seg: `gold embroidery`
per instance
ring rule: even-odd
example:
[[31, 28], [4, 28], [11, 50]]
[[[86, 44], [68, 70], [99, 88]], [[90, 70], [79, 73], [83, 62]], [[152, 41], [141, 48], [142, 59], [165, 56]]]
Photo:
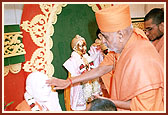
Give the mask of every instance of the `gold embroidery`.
[[23, 38], [22, 34], [21, 36], [22, 32], [12, 32], [10, 33], [4, 33], [4, 56], [5, 58], [13, 56], [21, 55], [26, 53], [24, 47], [23, 43], [21, 43], [21, 41], [17, 38]]
[[132, 23], [132, 24], [134, 28], [138, 28], [144, 30], [144, 22], [134, 22], [136, 23]]
[[34, 51], [30, 60], [25, 63], [23, 69], [27, 72], [32, 72], [36, 70], [37, 70], [48, 75], [50, 78], [54, 73], [54, 68], [52, 64], [51, 63], [53, 59], [53, 55], [51, 51], [49, 50], [52, 48], [53, 44], [51, 37], [52, 36], [54, 32], [54, 28], [52, 24], [55, 24], [57, 21], [57, 15], [61, 13], [62, 9], [62, 7], [64, 7], [67, 5], [65, 4], [39, 4], [39, 6], [43, 14], [36, 15], [31, 21], [24, 21], [21, 25], [22, 28], [27, 32], [29, 32], [32, 39], [35, 44], [41, 48], [36, 49], [36, 51]]
[[[99, 10], [99, 9], [96, 4], [89, 4], [87, 5], [93, 8], [91, 9], [95, 12]], [[111, 4], [97, 4], [100, 5], [101, 9], [106, 8], [111, 6]]]
[[9, 71], [12, 73], [16, 74], [20, 72], [21, 68], [21, 64], [23, 63], [17, 63], [19, 64], [14, 64], [7, 66], [4, 67], [4, 76], [8, 75]]
[[4, 69], [4, 76], [8, 75], [9, 71], [9, 66], [5, 66]]

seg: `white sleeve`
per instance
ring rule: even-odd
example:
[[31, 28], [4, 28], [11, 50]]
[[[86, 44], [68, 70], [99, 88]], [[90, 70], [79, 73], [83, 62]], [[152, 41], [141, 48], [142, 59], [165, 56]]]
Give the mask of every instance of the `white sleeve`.
[[75, 76], [79, 75], [78, 72], [78, 70], [75, 62], [72, 57], [68, 59], [63, 65], [71, 74], [71, 76]]

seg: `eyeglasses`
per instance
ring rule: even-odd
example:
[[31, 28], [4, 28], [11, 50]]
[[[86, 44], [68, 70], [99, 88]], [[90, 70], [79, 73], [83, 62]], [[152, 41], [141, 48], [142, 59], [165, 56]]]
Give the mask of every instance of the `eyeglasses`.
[[148, 32], [152, 31], [153, 30], [155, 26], [159, 26], [156, 24], [155, 25], [151, 27], [147, 27], [144, 31], [145, 33]]
[[[106, 41], [108, 37], [109, 36], [107, 36], [100, 32], [100, 33], [103, 37], [103, 39], [104, 37]], [[101, 39], [102, 39], [102, 38], [101, 37]]]

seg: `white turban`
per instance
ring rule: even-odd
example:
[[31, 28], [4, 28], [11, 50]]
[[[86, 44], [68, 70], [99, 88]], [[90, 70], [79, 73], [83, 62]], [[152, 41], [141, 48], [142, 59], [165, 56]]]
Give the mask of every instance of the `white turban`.
[[48, 76], [40, 72], [31, 72], [33, 73], [29, 74], [26, 80], [26, 91], [24, 95], [26, 102], [31, 97], [33, 97], [35, 101], [41, 105], [45, 106], [51, 111], [61, 111], [61, 108], [59, 103], [58, 94], [57, 92], [53, 92], [51, 89], [51, 86], [48, 86], [46, 83], [47, 78], [48, 80]]
[[29, 94], [35, 98], [35, 100], [42, 101], [47, 101], [48, 99], [48, 97], [51, 91], [51, 87], [49, 85], [48, 87], [46, 83], [45, 83], [48, 78], [48, 76], [40, 72], [34, 72], [30, 74], [29, 74], [26, 81], [26, 90]]

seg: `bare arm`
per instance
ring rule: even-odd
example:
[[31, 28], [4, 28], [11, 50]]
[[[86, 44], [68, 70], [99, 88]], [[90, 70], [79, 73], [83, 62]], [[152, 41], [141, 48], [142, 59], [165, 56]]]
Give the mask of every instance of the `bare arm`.
[[[99, 77], [109, 72], [113, 69], [113, 66], [99, 66], [99, 67], [92, 69], [92, 70], [85, 73], [81, 75], [74, 77], [71, 78], [72, 82], [72, 84], [74, 84], [80, 82], [88, 81]], [[67, 79], [67, 80], [58, 79], [58, 78], [53, 77], [45, 82], [49, 85], [54, 85], [56, 90], [59, 89], [64, 89], [68, 87], [71, 83], [70, 80]]]
[[81, 75], [76, 77], [72, 77], [71, 79], [73, 84], [75, 83], [87, 81], [100, 77], [105, 74], [109, 72], [113, 69], [113, 66], [99, 66], [96, 68], [92, 69], [92, 70], [85, 73]]
[[107, 99], [113, 102], [117, 108], [128, 110], [132, 109], [130, 108], [130, 104], [131, 100], [126, 101], [114, 100], [110, 99], [112, 98], [108, 98], [97, 95], [95, 95], [95, 98]]
[[123, 109], [130, 110], [130, 100], [126, 101], [112, 100], [112, 101], [116, 106], [118, 108]]

